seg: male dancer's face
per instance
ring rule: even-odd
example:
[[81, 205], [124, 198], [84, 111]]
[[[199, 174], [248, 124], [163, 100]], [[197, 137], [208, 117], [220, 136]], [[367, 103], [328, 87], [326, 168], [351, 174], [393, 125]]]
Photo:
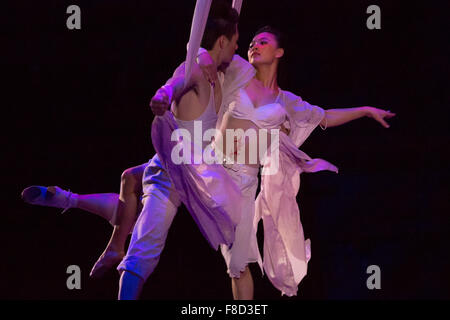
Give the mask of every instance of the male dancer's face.
[[219, 65], [219, 70], [224, 71], [229, 66], [238, 47], [237, 42], [239, 38], [239, 34], [237, 26], [236, 28], [236, 33], [233, 35], [231, 39], [227, 39], [226, 36], [226, 43], [224, 48], [222, 52], [222, 59], [220, 67]]
[[254, 66], [262, 64], [272, 64], [276, 58], [278, 58], [282, 55], [279, 47], [276, 39], [274, 35], [268, 32], [264, 32], [255, 36], [251, 42], [249, 47], [248, 54], [248, 61]]

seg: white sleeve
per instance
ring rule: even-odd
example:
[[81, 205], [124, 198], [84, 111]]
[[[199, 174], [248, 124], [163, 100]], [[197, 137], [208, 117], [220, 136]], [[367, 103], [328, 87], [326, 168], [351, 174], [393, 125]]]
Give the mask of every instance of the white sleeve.
[[321, 122], [325, 115], [325, 110], [317, 106], [311, 104], [306, 101], [302, 100], [302, 98], [286, 91], [282, 91], [282, 101], [287, 112], [290, 125], [290, 133], [289, 135], [293, 141], [298, 147], [308, 138], [311, 133]]

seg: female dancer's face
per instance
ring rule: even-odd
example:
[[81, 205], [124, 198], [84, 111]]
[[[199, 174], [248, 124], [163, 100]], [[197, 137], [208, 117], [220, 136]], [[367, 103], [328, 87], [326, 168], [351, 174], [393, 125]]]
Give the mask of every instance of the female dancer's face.
[[273, 63], [274, 59], [281, 57], [280, 52], [281, 48], [278, 48], [278, 44], [276, 39], [274, 35], [270, 33], [264, 32], [255, 36], [250, 44], [248, 52], [248, 58], [249, 62], [253, 65], [258, 64], [267, 64]]

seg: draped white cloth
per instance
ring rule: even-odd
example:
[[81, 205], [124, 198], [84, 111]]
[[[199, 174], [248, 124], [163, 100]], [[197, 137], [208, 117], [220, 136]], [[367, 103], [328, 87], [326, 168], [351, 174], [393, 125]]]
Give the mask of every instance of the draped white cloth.
[[190, 78], [193, 64], [197, 56], [197, 53], [199, 49], [210, 10], [211, 2], [213, 0], [197, 0], [192, 23], [189, 42], [186, 59], [185, 74], [185, 84], [187, 84]]
[[242, 2], [244, 1], [240, 0], [233, 0], [232, 7], [236, 9], [236, 11], [240, 14], [241, 9], [242, 5]]
[[297, 294], [298, 285], [307, 273], [307, 265], [311, 257], [311, 243], [309, 239], [305, 240], [302, 225], [300, 219], [300, 211], [296, 198], [300, 185], [300, 172], [316, 172], [324, 170], [332, 171], [337, 173], [338, 169], [332, 164], [322, 159], [312, 159], [302, 151], [298, 149], [324, 117], [324, 110], [319, 107], [311, 105], [297, 96], [287, 91], [281, 91], [280, 100], [287, 113], [287, 126], [291, 127], [289, 137], [280, 131], [279, 167], [275, 174], [261, 176], [261, 190], [256, 199], [255, 229], [260, 219], [263, 219], [264, 235], [264, 250], [263, 266], [267, 276], [274, 286], [284, 294], [292, 296]]

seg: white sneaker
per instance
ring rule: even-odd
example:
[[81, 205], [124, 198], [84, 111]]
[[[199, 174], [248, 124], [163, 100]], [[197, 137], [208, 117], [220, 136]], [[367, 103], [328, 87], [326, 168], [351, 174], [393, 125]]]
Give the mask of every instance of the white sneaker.
[[23, 190], [21, 195], [23, 200], [27, 203], [35, 205], [63, 208], [64, 209], [63, 213], [68, 209], [76, 206], [77, 198], [78, 195], [73, 193], [69, 191], [64, 190], [56, 186], [45, 187], [41, 186], [30, 186]]

